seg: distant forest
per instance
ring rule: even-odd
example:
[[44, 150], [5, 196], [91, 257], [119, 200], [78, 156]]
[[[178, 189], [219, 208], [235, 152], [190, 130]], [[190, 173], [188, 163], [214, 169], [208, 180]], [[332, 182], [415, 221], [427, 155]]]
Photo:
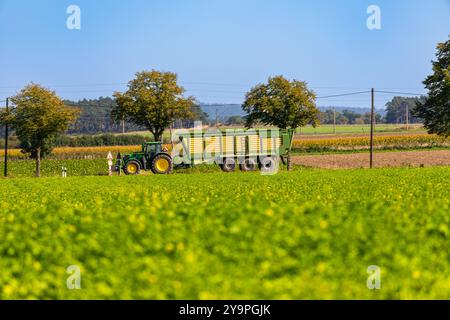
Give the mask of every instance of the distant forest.
[[[77, 120], [68, 131], [69, 134], [86, 134], [109, 133], [118, 133], [124, 131], [128, 132], [146, 130], [146, 129], [130, 123], [117, 123], [112, 120], [110, 114], [115, 103], [114, 99], [107, 97], [99, 97], [101, 98], [89, 100], [85, 99], [76, 102], [67, 100], [65, 100], [66, 105], [80, 109], [80, 114]], [[192, 112], [195, 115], [193, 119], [188, 120], [184, 119], [180, 119], [174, 123], [174, 127], [192, 127], [195, 120], [207, 121], [208, 117], [206, 113], [202, 111], [201, 106], [194, 106]]]

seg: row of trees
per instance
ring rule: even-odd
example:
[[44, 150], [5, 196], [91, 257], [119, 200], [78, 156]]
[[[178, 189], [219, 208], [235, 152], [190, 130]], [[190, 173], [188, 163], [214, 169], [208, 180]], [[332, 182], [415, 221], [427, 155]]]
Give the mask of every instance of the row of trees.
[[[332, 110], [328, 110], [320, 113], [320, 124], [331, 124], [335, 123], [340, 125], [353, 124], [369, 124], [371, 120], [371, 115], [369, 112], [363, 113], [358, 113], [351, 110], [344, 110], [341, 112]], [[375, 119], [377, 123], [381, 123], [383, 119], [382, 114], [381, 116], [378, 112]]]
[[[171, 126], [177, 120], [189, 120], [198, 116], [195, 111], [200, 112], [194, 98], [184, 96], [185, 89], [177, 84], [177, 74], [152, 70], [137, 73], [135, 78], [129, 82], [127, 91], [123, 93], [118, 92], [114, 93], [114, 104], [111, 111], [111, 118], [116, 124], [126, 122], [136, 126], [145, 128], [153, 134], [155, 140], [160, 141], [164, 130]], [[51, 151], [54, 141], [58, 135], [68, 130], [78, 117], [80, 110], [67, 105], [54, 92], [35, 84], [30, 84], [10, 100], [15, 107], [0, 113], [0, 124], [11, 125], [20, 141], [22, 150], [36, 159], [36, 175], [40, 176], [40, 158]], [[294, 80], [290, 81], [281, 76], [268, 78], [268, 83], [257, 85], [249, 90], [242, 108], [246, 112], [245, 125], [249, 128], [258, 124], [276, 126], [282, 129], [294, 129], [309, 124], [318, 125], [320, 113], [316, 106], [314, 92], [310, 90], [305, 82]], [[413, 115], [424, 120], [424, 124], [430, 133], [435, 133], [445, 136], [450, 136], [450, 40], [438, 45], [437, 60], [433, 62], [433, 74], [423, 82], [429, 91], [429, 97], [418, 102], [414, 101]], [[394, 101], [388, 108], [395, 109], [396, 104], [404, 105], [402, 101]], [[290, 169], [290, 156], [288, 156], [288, 166]]]

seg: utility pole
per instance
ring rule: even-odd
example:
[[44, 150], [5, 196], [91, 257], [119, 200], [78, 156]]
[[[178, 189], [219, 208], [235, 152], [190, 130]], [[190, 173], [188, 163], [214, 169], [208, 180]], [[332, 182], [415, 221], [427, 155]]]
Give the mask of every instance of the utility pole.
[[371, 91], [371, 124], [370, 143], [370, 168], [373, 168], [373, 150], [374, 130], [375, 119], [374, 100], [374, 88], [372, 88]]
[[333, 132], [335, 136], [336, 134], [336, 109], [337, 108], [333, 107]]
[[173, 133], [173, 131], [171, 130], [175, 129], [174, 126], [175, 126], [175, 122], [176, 120], [172, 122], [170, 126], [170, 141], [172, 149], [171, 151], [171, 153], [174, 148]]
[[406, 104], [406, 130], [409, 130], [409, 106], [410, 105]]
[[218, 127], [218, 109], [216, 106], [215, 111], [215, 123], [217, 129]]
[[[8, 142], [9, 130], [9, 126], [7, 122], [6, 121], [5, 128], [5, 143], [4, 162], [4, 176], [7, 177], [8, 175]], [[6, 112], [10, 111], [9, 110], [9, 98], [6, 98]]]

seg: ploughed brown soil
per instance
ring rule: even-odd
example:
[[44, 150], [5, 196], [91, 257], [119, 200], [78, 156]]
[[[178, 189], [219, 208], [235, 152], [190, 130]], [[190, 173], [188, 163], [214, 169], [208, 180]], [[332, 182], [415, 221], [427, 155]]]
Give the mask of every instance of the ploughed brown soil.
[[[374, 153], [374, 167], [402, 167], [411, 166], [415, 167], [424, 166], [445, 166], [450, 165], [450, 150], [439, 150], [435, 151], [415, 151], [393, 152], [378, 152]], [[293, 158], [293, 163], [310, 167], [338, 169], [339, 168], [365, 168], [369, 167], [369, 153], [355, 153], [351, 154], [339, 154], [317, 155], [295, 156]]]

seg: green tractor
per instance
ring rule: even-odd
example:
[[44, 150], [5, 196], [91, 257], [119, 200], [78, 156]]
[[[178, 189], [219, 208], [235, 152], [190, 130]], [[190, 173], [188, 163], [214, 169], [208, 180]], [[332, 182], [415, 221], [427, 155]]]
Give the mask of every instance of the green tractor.
[[168, 152], [163, 146], [161, 142], [150, 142], [142, 144], [142, 151], [129, 154], [122, 157], [119, 152], [117, 159], [117, 163], [114, 169], [117, 171], [123, 170], [126, 175], [137, 175], [143, 170], [150, 170], [155, 174], [170, 174], [173, 169], [173, 163], [172, 158]]

